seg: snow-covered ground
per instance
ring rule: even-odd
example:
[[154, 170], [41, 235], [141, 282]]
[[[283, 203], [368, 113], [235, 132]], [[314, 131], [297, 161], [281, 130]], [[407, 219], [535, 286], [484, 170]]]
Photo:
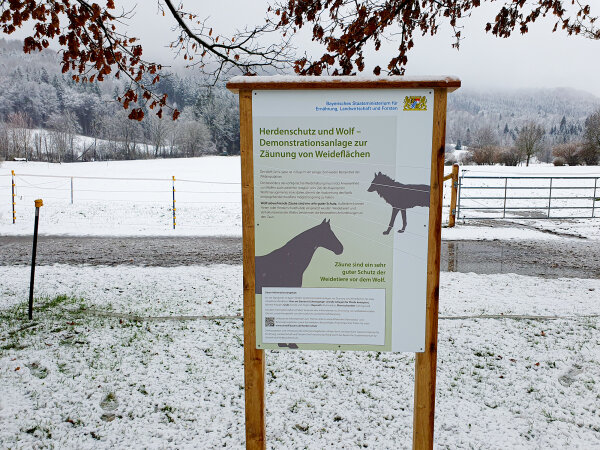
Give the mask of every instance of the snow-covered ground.
[[[0, 312], [0, 448], [118, 448], [129, 447], [210, 448], [223, 447], [244, 448], [242, 322], [237, 316], [241, 311], [241, 266], [165, 268], [46, 266], [37, 268], [35, 327], [16, 331], [29, 323], [24, 319], [29, 271], [28, 267], [0, 267], [2, 306]], [[442, 273], [436, 420], [436, 448], [600, 448], [600, 343], [598, 309], [600, 280], [544, 279], [507, 274], [493, 275]], [[363, 352], [270, 352], [266, 352], [267, 437], [270, 448], [410, 448], [411, 442], [414, 369], [414, 354]], [[107, 317], [99, 314], [121, 313], [142, 316], [173, 316], [172, 319], [132, 321], [122, 317]], [[178, 320], [175, 316], [198, 316], [227, 315], [233, 318]], [[521, 318], [522, 315], [555, 317], [551, 319]], [[480, 315], [505, 315], [501, 318], [484, 318]]]
[[[16, 198], [16, 223], [12, 224], [10, 201], [0, 207], [0, 235], [26, 235], [32, 232], [35, 199], [42, 198], [45, 202], [40, 214], [40, 233], [55, 235], [118, 235], [123, 236], [148, 235], [241, 235], [240, 157], [205, 157], [203, 158], [74, 163], [68, 164], [53, 164], [33, 162], [6, 162], [0, 168], [0, 197], [11, 199], [11, 170], [15, 170]], [[176, 230], [173, 230], [173, 175], [175, 179]], [[73, 204], [71, 204], [71, 180], [73, 176]]]
[[[244, 447], [242, 289], [241, 266], [121, 267], [55, 265], [37, 267], [35, 325], [27, 328], [25, 302], [28, 297], [29, 267], [0, 267], [0, 448], [113, 448], [117, 447], [184, 448]], [[572, 279], [545, 279], [510, 274], [482, 275], [444, 272], [441, 279], [436, 422], [436, 448], [600, 448], [600, 347], [599, 320], [600, 280]], [[239, 157], [211, 157], [190, 159], [64, 164], [9, 162], [0, 167], [0, 197], [8, 200], [0, 206], [0, 235], [30, 235], [33, 226], [33, 199], [44, 198], [39, 230], [45, 234], [94, 235], [241, 235]], [[414, 370], [414, 354], [363, 352], [267, 352], [267, 436], [269, 448], [407, 448], [411, 447]], [[572, 234], [600, 240], [600, 222], [596, 219], [472, 221], [442, 230], [444, 239], [535, 239], [568, 240]], [[598, 167], [470, 167], [469, 172], [509, 174], [598, 174]], [[13, 225], [10, 204], [10, 170], [17, 173], [17, 223]], [[177, 229], [172, 229], [172, 176], [176, 177]], [[70, 177], [74, 177], [74, 203], [70, 203]], [[450, 195], [446, 188], [444, 213], [447, 218]]]
[[[52, 235], [116, 235], [125, 236], [148, 235], [222, 235], [241, 236], [240, 157], [204, 157], [199, 158], [56, 164], [29, 162], [5, 162], [0, 168], [0, 197], [8, 200], [0, 205], [0, 235], [28, 235], [32, 232], [34, 208], [33, 200], [41, 197], [44, 201], [40, 222], [40, 233]], [[563, 234], [600, 239], [600, 201], [594, 219], [549, 220], [545, 219], [523, 219], [509, 212], [506, 220], [497, 223], [502, 226], [474, 220], [459, 221], [457, 228], [443, 230], [444, 239], [552, 239], [554, 235], [543, 231], [557, 231]], [[600, 176], [600, 166], [562, 167], [537, 164], [529, 167], [465, 166], [462, 173], [469, 175], [498, 176]], [[16, 173], [16, 223], [12, 225], [11, 196], [11, 169]], [[448, 219], [450, 199], [450, 181], [444, 184], [444, 221]], [[173, 231], [173, 176], [175, 175], [176, 227]], [[534, 201], [524, 200], [514, 206], [539, 205]], [[566, 196], [577, 195], [577, 190], [564, 190], [559, 195]], [[73, 204], [71, 204], [71, 180], [73, 176]], [[526, 179], [514, 183], [532, 183]], [[568, 200], [569, 204], [576, 204], [576, 200]], [[600, 185], [596, 191], [600, 196]]]

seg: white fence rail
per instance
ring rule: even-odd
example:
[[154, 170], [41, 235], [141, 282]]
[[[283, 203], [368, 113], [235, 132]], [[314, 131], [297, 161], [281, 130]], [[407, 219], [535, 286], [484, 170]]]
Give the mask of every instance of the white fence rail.
[[457, 219], [500, 219], [507, 218], [530, 219], [580, 219], [600, 217], [600, 176], [490, 176], [464, 175], [459, 178], [459, 191], [457, 211]]

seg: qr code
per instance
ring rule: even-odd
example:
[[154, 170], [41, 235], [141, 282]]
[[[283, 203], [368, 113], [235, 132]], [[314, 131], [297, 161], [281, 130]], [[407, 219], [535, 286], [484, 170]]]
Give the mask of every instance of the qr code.
[[274, 327], [275, 325], [275, 321], [274, 317], [266, 317], [265, 320], [265, 327]]

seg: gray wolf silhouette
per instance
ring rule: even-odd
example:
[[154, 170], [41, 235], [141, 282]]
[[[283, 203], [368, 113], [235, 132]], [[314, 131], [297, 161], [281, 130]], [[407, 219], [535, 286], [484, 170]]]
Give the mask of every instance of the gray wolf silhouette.
[[262, 287], [301, 287], [303, 274], [310, 263], [317, 248], [322, 247], [329, 250], [338, 255], [343, 252], [343, 246], [331, 229], [330, 221], [324, 220], [320, 224], [297, 235], [281, 247], [264, 256], [255, 256], [255, 294], [262, 294]]
[[394, 224], [398, 211], [402, 214], [403, 227], [397, 232], [401, 233], [405, 231], [407, 223], [406, 209], [418, 206], [429, 207], [430, 201], [430, 185], [403, 184], [398, 182], [386, 175], [380, 172], [375, 174], [374, 178], [370, 186], [367, 190], [369, 192], [377, 192], [388, 204], [392, 206], [392, 213], [388, 228], [382, 233], [385, 235], [389, 234]]

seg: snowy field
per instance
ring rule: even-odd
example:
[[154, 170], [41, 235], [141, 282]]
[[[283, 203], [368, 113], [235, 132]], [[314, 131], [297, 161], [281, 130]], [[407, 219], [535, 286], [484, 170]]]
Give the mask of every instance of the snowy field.
[[[241, 236], [240, 157], [206, 157], [202, 158], [57, 164], [30, 162], [4, 162], [0, 168], [0, 197], [7, 200], [0, 205], [0, 235], [31, 235], [34, 211], [33, 200], [41, 197], [44, 201], [40, 223], [40, 233], [51, 235], [114, 235], [125, 236], [158, 235], [168, 236], [213, 235]], [[510, 212], [500, 228], [492, 228], [478, 220], [462, 222], [455, 229], [443, 229], [444, 239], [553, 239], [553, 234], [542, 231], [557, 231], [562, 234], [600, 239], [600, 201], [594, 219], [544, 220], [523, 220]], [[466, 174], [492, 176], [600, 176], [600, 166], [556, 167], [548, 165], [534, 165], [529, 167], [465, 166]], [[16, 223], [12, 225], [11, 198], [11, 169], [16, 173]], [[444, 193], [444, 221], [448, 219], [450, 199], [450, 182], [446, 181]], [[175, 176], [176, 214], [176, 229], [173, 231], [173, 176]], [[563, 190], [562, 196], [578, 195], [576, 191]], [[523, 201], [512, 205], [540, 204], [530, 201]], [[71, 204], [71, 177], [73, 177], [73, 204]], [[526, 179], [514, 183], [532, 183]], [[452, 168], [446, 167], [447, 174]]]
[[[241, 235], [240, 157], [205, 157], [201, 158], [55, 164], [32, 162], [6, 162], [0, 168], [0, 197], [9, 199], [11, 195], [11, 169], [16, 173], [16, 223], [12, 225], [12, 214], [9, 201], [0, 208], [0, 235], [27, 235], [32, 233], [35, 198], [44, 199], [40, 222], [40, 233], [55, 235], [118, 235], [122, 236], [153, 235]], [[175, 179], [176, 229], [173, 231], [173, 175]], [[73, 204], [71, 204], [71, 177], [73, 177]]]
[[[30, 268], [0, 265], [0, 448], [207, 448], [244, 446], [242, 290], [241, 266], [119, 267], [54, 265], [37, 267], [34, 326], [25, 320]], [[572, 279], [544, 279], [511, 274], [481, 275], [443, 272], [441, 280], [435, 447], [503, 449], [510, 448], [600, 448], [600, 347], [599, 320], [600, 280]], [[32, 235], [34, 198], [44, 198], [39, 231], [48, 235], [105, 235], [138, 236], [241, 235], [239, 157], [210, 157], [190, 159], [61, 164], [3, 162], [0, 172], [0, 235]], [[411, 448], [414, 369], [414, 354], [363, 352], [266, 352], [267, 437], [270, 448]], [[570, 240], [574, 236], [600, 240], [600, 219], [526, 220], [511, 218], [501, 221], [468, 221], [443, 231], [444, 239]], [[599, 167], [469, 167], [472, 173], [504, 175], [531, 174], [598, 174]], [[10, 170], [17, 174], [17, 223], [13, 225], [10, 204]], [[177, 229], [172, 229], [172, 176], [176, 177]], [[445, 189], [444, 214], [447, 220], [450, 189]], [[73, 177], [73, 205], [70, 198]]]
[[[244, 429], [240, 266], [166, 268], [39, 266], [34, 327], [24, 328], [29, 269], [25, 267], [0, 267], [2, 306], [0, 312], [0, 448], [119, 448], [143, 446], [147, 448], [244, 448]], [[436, 448], [518, 448], [600, 448], [600, 342], [598, 308], [600, 280], [544, 279], [507, 274], [489, 275], [442, 273], [436, 421]], [[370, 352], [267, 352], [267, 436], [270, 448], [411, 448], [414, 355]], [[149, 318], [129, 321], [126, 313]], [[227, 317], [206, 320], [204, 315]], [[194, 320], [183, 320], [180, 316], [196, 316]]]

